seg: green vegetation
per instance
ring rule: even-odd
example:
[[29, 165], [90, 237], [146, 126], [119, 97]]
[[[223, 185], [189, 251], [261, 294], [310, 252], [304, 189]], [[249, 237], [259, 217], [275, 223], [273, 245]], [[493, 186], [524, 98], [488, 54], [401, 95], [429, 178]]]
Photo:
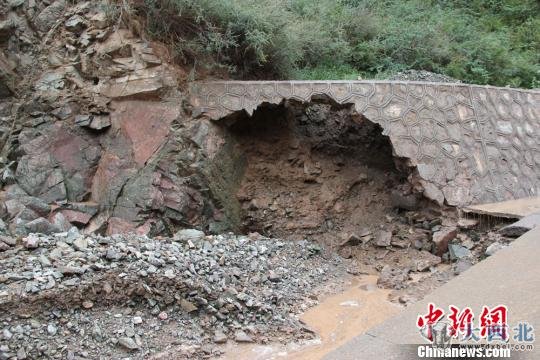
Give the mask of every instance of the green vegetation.
[[253, 78], [344, 79], [384, 77], [406, 69], [426, 70], [440, 73], [472, 83], [531, 88], [540, 86], [540, 2], [534, 0], [275, 0], [132, 0], [132, 10], [144, 20], [146, 31], [151, 35], [172, 45], [177, 60], [200, 71], [220, 68], [237, 78]]

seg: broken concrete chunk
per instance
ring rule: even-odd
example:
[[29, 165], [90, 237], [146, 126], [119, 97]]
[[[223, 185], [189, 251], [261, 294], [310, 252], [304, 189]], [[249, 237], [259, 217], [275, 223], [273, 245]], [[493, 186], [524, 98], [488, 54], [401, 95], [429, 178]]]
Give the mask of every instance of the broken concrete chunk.
[[421, 181], [422, 184], [424, 189], [423, 194], [425, 197], [434, 201], [440, 206], [444, 205], [444, 195], [443, 193], [438, 187], [431, 183], [426, 181]]
[[459, 219], [457, 224], [459, 228], [464, 229], [471, 229], [477, 226], [479, 221], [476, 219], [472, 219], [463, 218]]
[[518, 237], [538, 226], [540, 226], [540, 213], [535, 213], [537, 214], [532, 214], [527, 216], [512, 224], [506, 226], [499, 230], [499, 233], [505, 236], [512, 237]]

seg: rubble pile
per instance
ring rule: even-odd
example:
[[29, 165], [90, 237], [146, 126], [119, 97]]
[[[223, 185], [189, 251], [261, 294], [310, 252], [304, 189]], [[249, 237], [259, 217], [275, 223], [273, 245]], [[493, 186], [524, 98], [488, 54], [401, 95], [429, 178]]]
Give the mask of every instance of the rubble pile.
[[344, 258], [356, 260], [357, 265], [354, 274], [373, 274], [378, 276], [378, 286], [393, 289], [391, 298], [407, 304], [422, 299], [426, 294], [502, 248], [509, 245], [514, 240], [503, 231], [505, 222], [487, 225], [477, 218], [458, 218], [456, 213], [437, 214], [430, 211], [402, 211], [386, 215], [385, 221], [377, 227], [364, 228], [352, 233], [344, 233], [339, 235], [342, 241], [337, 252]]
[[82, 235], [74, 228], [69, 231], [51, 236], [31, 234], [24, 238], [12, 249], [1, 254], [0, 287], [0, 305], [3, 310], [0, 316], [0, 358], [40, 358], [118, 358], [132, 351], [134, 358], [141, 358], [175, 344], [190, 345], [202, 356], [201, 346], [233, 340], [238, 342], [269, 341], [279, 332], [295, 338], [311, 336], [309, 329], [304, 329], [295, 315], [316, 303], [316, 289], [328, 281], [338, 284], [345, 274], [346, 261], [325, 251], [318, 245], [304, 241], [296, 242], [265, 238], [257, 234], [246, 236], [223, 235], [207, 236], [197, 230], [181, 230], [173, 238], [155, 239], [133, 235], [116, 235], [109, 237]]

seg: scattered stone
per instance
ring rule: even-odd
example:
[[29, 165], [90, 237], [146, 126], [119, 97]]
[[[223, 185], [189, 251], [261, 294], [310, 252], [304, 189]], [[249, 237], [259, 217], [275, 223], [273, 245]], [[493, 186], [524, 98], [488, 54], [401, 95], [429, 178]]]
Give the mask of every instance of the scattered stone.
[[388, 288], [392, 288], [398, 290], [404, 288], [409, 278], [409, 269], [405, 269], [395, 268], [388, 265], [385, 265], [381, 271], [379, 277], [377, 281], [377, 285], [383, 287]]
[[35, 249], [39, 247], [40, 242], [40, 238], [35, 234], [31, 234], [27, 236], [27, 237], [23, 239], [23, 246], [28, 249]]
[[354, 246], [359, 244], [361, 241], [361, 237], [356, 234], [352, 234], [348, 236], [347, 236], [345, 240], [340, 243], [340, 247], [350, 246]]
[[407, 294], [403, 295], [400, 295], [398, 299], [399, 303], [407, 305], [407, 304], [414, 303], [415, 301], [415, 299], [411, 296]]
[[96, 28], [101, 29], [103, 29], [108, 25], [107, 16], [105, 12], [99, 12], [90, 18], [90, 20]]
[[137, 350], [140, 348], [137, 344], [132, 338], [128, 337], [122, 337], [118, 339], [118, 344], [124, 348], [128, 350], [133, 351]]
[[8, 3], [11, 8], [16, 8], [24, 4], [25, 0], [9, 0]]
[[282, 279], [281, 278], [275, 271], [271, 270], [268, 273], [268, 280], [270, 280], [272, 282], [278, 282]]
[[472, 267], [472, 263], [469, 260], [465, 259], [459, 259], [454, 265], [454, 272], [457, 276], [458, 275], [462, 273], [471, 267]]
[[2, 334], [4, 339], [9, 340], [13, 337], [13, 335], [11, 331], [9, 329], [5, 328], [4, 327]]
[[82, 237], [79, 238], [73, 241], [73, 244], [72, 244], [75, 250], [80, 251], [84, 251], [86, 250], [88, 246], [88, 242], [86, 238]]
[[134, 316], [132, 319], [132, 323], [135, 325], [142, 324], [143, 322], [143, 321], [142, 317], [138, 316]]
[[27, 359], [27, 355], [25, 350], [22, 346], [17, 352], [17, 360], [22, 360]]
[[405, 238], [395, 237], [393, 237], [391, 241], [391, 245], [402, 249], [407, 248], [410, 244], [410, 243], [409, 239]]
[[345, 259], [348, 259], [352, 257], [352, 248], [349, 246], [345, 247], [342, 247], [342, 248], [338, 250], [339, 255]]
[[24, 226], [27, 231], [33, 233], [51, 234], [53, 233], [60, 232], [60, 229], [58, 228], [43, 217], [40, 217], [25, 224]]
[[449, 255], [451, 260], [455, 260], [470, 256], [471, 254], [470, 250], [463, 246], [456, 244], [450, 244], [448, 245]]
[[90, 309], [94, 306], [93, 302], [89, 301], [83, 301], [82, 305], [84, 309]]
[[173, 239], [177, 241], [188, 241], [197, 242], [197, 241], [202, 239], [206, 235], [202, 231], [194, 229], [184, 229], [179, 231], [174, 235]]
[[214, 336], [213, 341], [218, 344], [222, 344], [227, 342], [228, 338], [222, 331], [216, 331]]
[[47, 327], [47, 331], [49, 335], [53, 336], [56, 335], [56, 334], [58, 330], [56, 326], [54, 324], [50, 323], [49, 323]]
[[448, 243], [455, 238], [457, 234], [457, 230], [454, 228], [443, 228], [433, 233], [432, 240], [435, 246], [435, 250], [434, 253], [439, 256], [448, 251]]
[[249, 343], [253, 342], [253, 339], [243, 331], [240, 330], [235, 333], [235, 341], [241, 343]]
[[392, 233], [388, 231], [380, 231], [377, 235], [375, 239], [375, 245], [381, 247], [386, 247], [391, 245], [392, 237]]
[[194, 312], [194, 311], [198, 310], [197, 306], [196, 306], [191, 302], [187, 300], [183, 299], [180, 300], [180, 305], [183, 310], [188, 313]]
[[158, 314], [158, 318], [161, 320], [167, 320], [168, 318], [168, 314], [165, 312], [161, 312]]
[[413, 81], [439, 82], [450, 83], [461, 83], [461, 81], [457, 79], [441, 74], [431, 72], [424, 70], [404, 70], [406, 71], [399, 72], [395, 74], [388, 79], [392, 80]]
[[418, 254], [418, 255], [414, 261], [414, 266], [416, 271], [422, 272], [425, 271], [438, 264], [441, 263], [441, 258], [438, 256], [434, 255], [431, 253], [424, 250]]

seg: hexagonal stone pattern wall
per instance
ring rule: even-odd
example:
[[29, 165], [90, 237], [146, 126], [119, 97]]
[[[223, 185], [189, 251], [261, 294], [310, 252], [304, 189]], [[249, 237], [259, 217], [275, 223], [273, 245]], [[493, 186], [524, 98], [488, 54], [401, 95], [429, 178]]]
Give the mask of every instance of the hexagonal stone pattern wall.
[[285, 98], [308, 102], [315, 95], [324, 94], [342, 104], [352, 104], [357, 112], [382, 126], [384, 135], [389, 136], [396, 156], [410, 159], [410, 163], [416, 167], [426, 196], [440, 203], [445, 200], [449, 205], [458, 206], [540, 195], [540, 91], [459, 84], [381, 81], [219, 81], [192, 84], [190, 90], [194, 116], [205, 116], [217, 120], [231, 113], [244, 110], [250, 115], [262, 103], [280, 104]]

